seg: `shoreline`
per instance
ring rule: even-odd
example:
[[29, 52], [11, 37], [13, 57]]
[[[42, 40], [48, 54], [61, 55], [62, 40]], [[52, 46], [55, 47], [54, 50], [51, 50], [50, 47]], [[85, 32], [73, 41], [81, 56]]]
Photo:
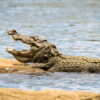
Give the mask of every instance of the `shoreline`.
[[34, 68], [26, 66], [25, 65], [24, 63], [21, 63], [16, 60], [12, 60], [7, 58], [0, 58], [0, 73], [12, 73], [25, 74], [38, 74], [46, 72], [45, 71], [41, 69], [37, 68]]
[[42, 90], [38, 91], [34, 90], [24, 90], [12, 88], [0, 88], [0, 100], [100, 100], [100, 94], [89, 92], [76, 91], [72, 91], [56, 90]]
[[[73, 91], [57, 90], [52, 90], [54, 89], [46, 90], [42, 90], [38, 91], [34, 90], [24, 90], [13, 88], [0, 88], [0, 100], [100, 100], [100, 94], [98, 93], [89, 92], [83, 91]], [[41, 69], [28, 67], [24, 66], [24, 64], [19, 62], [18, 61], [5, 58], [0, 58], [0, 73], [11, 73], [26, 74], [38, 74], [43, 73], [45, 72]]]

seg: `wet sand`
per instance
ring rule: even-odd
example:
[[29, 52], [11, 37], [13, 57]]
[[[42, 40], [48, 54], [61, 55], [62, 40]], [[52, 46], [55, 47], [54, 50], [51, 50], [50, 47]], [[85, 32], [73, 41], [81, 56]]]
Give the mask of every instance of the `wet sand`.
[[4, 88], [0, 88], [0, 100], [100, 100], [100, 94], [93, 93], [89, 92], [73, 91], [56, 90], [43, 90], [39, 91], [25, 90], [16, 89]]
[[14, 73], [27, 74], [36, 74], [43, 73], [45, 72], [41, 69], [28, 67], [26, 64], [18, 62], [18, 61], [5, 58], [0, 58], [0, 73]]

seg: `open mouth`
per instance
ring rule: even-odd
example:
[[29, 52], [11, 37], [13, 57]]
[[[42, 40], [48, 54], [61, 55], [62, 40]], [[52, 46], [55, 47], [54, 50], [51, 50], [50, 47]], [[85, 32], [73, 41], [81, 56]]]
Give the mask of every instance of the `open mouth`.
[[14, 49], [9, 49], [7, 46], [6, 51], [11, 54], [19, 61], [25, 63], [29, 62], [33, 62], [34, 61], [36, 63], [47, 62], [49, 58], [50, 59], [52, 57], [59, 55], [60, 55], [60, 54], [56, 48], [56, 46], [54, 44], [48, 43], [48, 41], [37, 36], [29, 36], [21, 34], [20, 34], [15, 30], [8, 30], [8, 35], [11, 35], [14, 40], [17, 41], [19, 40], [26, 44], [30, 45], [31, 48], [28, 50], [24, 50], [18, 51]]
[[6, 51], [11, 54], [19, 61], [25, 63], [33, 61], [32, 60], [31, 53], [30, 55], [30, 50], [22, 50], [18, 51], [14, 49], [10, 49], [7, 47], [6, 46]]
[[26, 49], [19, 51], [18, 51], [14, 49], [10, 49], [7, 47], [6, 46], [6, 51], [14, 56], [18, 61], [26, 63], [27, 62], [32, 62], [32, 57], [34, 57], [34, 56], [38, 50], [39, 49], [38, 46], [34, 46], [36, 45], [36, 42], [30, 37], [25, 35], [19, 34], [18, 34], [16, 30], [12, 29], [14, 30], [8, 30], [7, 34], [8, 32], [8, 35], [11, 35], [15, 41], [18, 41], [19, 40], [25, 43], [31, 45], [29, 46], [33, 46], [29, 49], [31, 50], [24, 50]]

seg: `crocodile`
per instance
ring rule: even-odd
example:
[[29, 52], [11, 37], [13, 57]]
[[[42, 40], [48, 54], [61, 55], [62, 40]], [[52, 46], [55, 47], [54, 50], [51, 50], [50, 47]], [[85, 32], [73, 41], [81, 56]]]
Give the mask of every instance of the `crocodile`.
[[[38, 36], [26, 36], [28, 35], [18, 33], [15, 29], [9, 29], [7, 33], [12, 36], [12, 38], [16, 41], [22, 41], [22, 42], [27, 44], [30, 45], [30, 49], [28, 50], [24, 49], [19, 51], [19, 50], [12, 49], [6, 48], [6, 51], [14, 56], [18, 61], [23, 63], [27, 63], [27, 66], [31, 66], [30, 67], [43, 69], [43, 70], [51, 72], [82, 72], [95, 73], [99, 73], [100, 71], [100, 59], [87, 57], [79, 56], [77, 56], [65, 55], [59, 52], [54, 44], [49, 43], [46, 39], [41, 38]], [[29, 63], [30, 61], [31, 63], [31, 64]]]

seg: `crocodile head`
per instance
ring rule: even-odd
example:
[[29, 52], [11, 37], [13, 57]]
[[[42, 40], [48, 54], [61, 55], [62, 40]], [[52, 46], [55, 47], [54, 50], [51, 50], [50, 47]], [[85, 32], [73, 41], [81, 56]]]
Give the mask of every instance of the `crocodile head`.
[[15, 41], [19, 41], [18, 40], [22, 41], [22, 42], [27, 44], [30, 45], [30, 49], [29, 50], [25, 50], [25, 49], [20, 51], [13, 49], [9, 49], [7, 46], [6, 51], [11, 54], [19, 61], [25, 63], [30, 62], [39, 63], [43, 63], [48, 62], [48, 60], [52, 57], [60, 55], [60, 54], [56, 48], [56, 46], [54, 44], [48, 43], [48, 41], [37, 36], [29, 36], [21, 34], [19, 34], [16, 30], [12, 29], [13, 30], [8, 30], [8, 35], [11, 35]]

